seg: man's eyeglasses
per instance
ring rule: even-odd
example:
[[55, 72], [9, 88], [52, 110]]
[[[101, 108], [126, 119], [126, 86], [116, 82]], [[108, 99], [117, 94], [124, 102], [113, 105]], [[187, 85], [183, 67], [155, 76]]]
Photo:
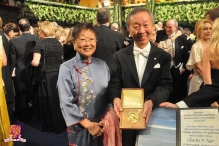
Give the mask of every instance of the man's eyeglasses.
[[91, 39], [93, 38], [89, 39], [80, 38], [78, 39], [77, 40], [82, 43], [88, 43], [86, 42], [92, 43], [98, 41], [95, 39]]

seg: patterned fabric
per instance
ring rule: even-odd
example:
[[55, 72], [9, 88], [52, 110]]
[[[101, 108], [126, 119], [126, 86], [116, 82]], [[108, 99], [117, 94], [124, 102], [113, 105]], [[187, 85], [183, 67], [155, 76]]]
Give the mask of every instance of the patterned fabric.
[[[46, 38], [37, 42], [35, 47], [34, 49], [34, 53], [38, 53], [41, 54], [40, 64], [43, 65], [45, 64], [45, 67], [43, 68], [41, 68], [47, 72], [49, 72], [58, 71], [61, 63], [62, 63], [63, 52], [63, 48], [61, 44], [57, 39], [53, 38]], [[45, 60], [44, 62], [44, 58], [45, 56]], [[49, 55], [52, 54], [54, 55]]]
[[103, 146], [103, 137], [97, 137], [95, 140], [88, 131], [78, 123], [85, 118], [87, 118], [93, 122], [100, 122], [106, 113], [108, 108], [109, 102], [106, 95], [109, 79], [110, 81], [110, 72], [108, 67], [105, 62], [99, 59], [92, 57], [89, 63], [85, 62], [84, 58], [77, 53], [75, 57], [68, 61], [67, 61], [60, 66], [59, 75], [57, 85], [59, 93], [60, 102], [61, 110], [67, 126], [67, 132], [69, 141], [69, 145], [86, 146]]
[[174, 50], [173, 43], [171, 39], [168, 39], [164, 41], [160, 41], [158, 45], [158, 48], [160, 48], [167, 52], [171, 55], [171, 59], [175, 58], [174, 57]]
[[108, 111], [102, 120], [102, 122], [104, 126], [104, 146], [122, 146], [122, 135], [121, 131], [119, 127], [119, 119], [114, 111], [115, 110], [109, 109]]

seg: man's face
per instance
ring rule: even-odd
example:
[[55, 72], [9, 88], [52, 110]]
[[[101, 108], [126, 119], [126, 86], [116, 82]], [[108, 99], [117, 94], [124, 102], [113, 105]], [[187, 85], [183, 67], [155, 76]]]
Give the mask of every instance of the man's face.
[[139, 48], [143, 48], [147, 45], [151, 38], [153, 30], [153, 25], [152, 20], [148, 12], [142, 11], [144, 12], [139, 12], [131, 16], [129, 22], [129, 26], [128, 28], [130, 36], [133, 38], [136, 44]]
[[165, 28], [167, 36], [168, 35], [169, 36], [173, 34], [175, 31], [176, 33], [177, 28], [174, 23], [173, 21], [168, 21], [166, 24]]

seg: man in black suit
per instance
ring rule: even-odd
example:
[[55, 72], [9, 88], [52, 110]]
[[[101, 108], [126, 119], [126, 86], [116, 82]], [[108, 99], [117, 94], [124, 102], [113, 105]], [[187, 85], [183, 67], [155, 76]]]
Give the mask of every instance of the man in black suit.
[[96, 57], [101, 59], [105, 61], [111, 71], [112, 71], [113, 57], [114, 53], [119, 50], [123, 48], [124, 36], [118, 32], [114, 31], [109, 28], [110, 20], [110, 11], [106, 8], [100, 8], [97, 12], [97, 21], [99, 26], [96, 28], [98, 35], [98, 37], [96, 49], [95, 54], [94, 52], [93, 57]]
[[[168, 101], [175, 103], [179, 101], [185, 97], [186, 95], [187, 97], [187, 78], [184, 74], [186, 69], [186, 66], [185, 66], [187, 62], [189, 57], [187, 40], [185, 36], [181, 35], [173, 39], [173, 57], [171, 61], [171, 69], [170, 67], [172, 77], [173, 79], [173, 88], [170, 96], [168, 99]], [[178, 27], [178, 23], [176, 20], [172, 19], [168, 21], [167, 21], [166, 25], [165, 30], [161, 30], [157, 32], [156, 44], [157, 43], [161, 42], [159, 41], [164, 41], [175, 36], [177, 33]]]
[[185, 28], [183, 29], [183, 33], [186, 37], [188, 46], [188, 51], [191, 51], [192, 46], [194, 43], [194, 41], [190, 39], [190, 36], [191, 32], [189, 28]]
[[32, 79], [28, 78], [27, 69], [31, 62], [33, 57], [33, 51], [36, 41], [40, 40], [39, 39], [38, 36], [30, 34], [30, 24], [28, 20], [26, 19], [21, 19], [19, 22], [19, 28], [22, 33], [21, 35], [16, 38], [11, 39], [10, 42], [10, 50], [11, 68], [14, 75], [14, 72], [16, 77], [15, 83], [17, 88], [16, 93], [16, 98], [15, 103], [16, 101], [15, 113], [18, 119], [22, 121], [27, 121], [28, 119], [28, 103], [34, 95], [33, 92]]
[[[143, 116], [145, 119], [145, 124], [147, 124], [151, 114], [152, 110], [158, 106], [161, 102], [166, 101], [169, 96], [172, 86], [172, 79], [170, 73], [170, 63], [171, 59], [170, 54], [155, 46], [149, 42], [152, 36], [154, 20], [152, 13], [144, 8], [139, 7], [133, 9], [129, 14], [127, 20], [127, 28], [135, 43], [115, 53], [114, 58], [113, 71], [111, 79], [109, 86], [108, 94], [111, 101], [113, 103], [115, 112], [119, 117], [119, 112], [123, 111], [121, 103], [121, 88], [144, 88], [144, 99]], [[133, 146], [135, 145], [137, 130], [122, 130], [122, 140], [123, 146]]]

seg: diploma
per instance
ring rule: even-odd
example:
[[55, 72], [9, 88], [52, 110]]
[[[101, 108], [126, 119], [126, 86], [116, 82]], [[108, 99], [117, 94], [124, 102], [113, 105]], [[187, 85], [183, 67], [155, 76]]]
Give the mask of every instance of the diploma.
[[219, 146], [219, 117], [218, 108], [198, 108], [200, 109], [194, 108], [190, 108], [186, 109], [179, 109], [177, 112], [177, 118], [178, 118], [176, 123], [177, 125], [177, 146]]

